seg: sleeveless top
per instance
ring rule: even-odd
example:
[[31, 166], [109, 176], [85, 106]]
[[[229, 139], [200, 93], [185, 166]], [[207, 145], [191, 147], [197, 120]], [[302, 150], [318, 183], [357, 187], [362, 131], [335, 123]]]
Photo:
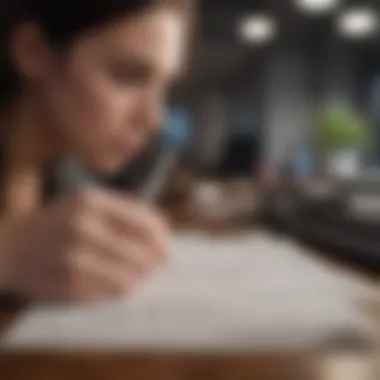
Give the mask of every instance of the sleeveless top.
[[[90, 172], [86, 171], [83, 166], [69, 158], [64, 158], [57, 163], [49, 167], [43, 174], [43, 192], [42, 197], [44, 202], [48, 202], [56, 196], [62, 193], [65, 193], [79, 189], [85, 186], [96, 185], [98, 181]], [[0, 150], [0, 186], [3, 186], [5, 173], [6, 172], [4, 154], [3, 150]]]

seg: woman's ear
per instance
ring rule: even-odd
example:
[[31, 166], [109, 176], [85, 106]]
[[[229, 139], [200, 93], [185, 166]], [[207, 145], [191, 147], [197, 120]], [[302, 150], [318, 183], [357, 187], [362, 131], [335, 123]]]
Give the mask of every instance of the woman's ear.
[[14, 31], [11, 37], [10, 44], [10, 57], [19, 75], [32, 83], [37, 82], [43, 79], [49, 71], [52, 61], [52, 52], [47, 43], [40, 28], [35, 24], [31, 22], [27, 22], [18, 26]]

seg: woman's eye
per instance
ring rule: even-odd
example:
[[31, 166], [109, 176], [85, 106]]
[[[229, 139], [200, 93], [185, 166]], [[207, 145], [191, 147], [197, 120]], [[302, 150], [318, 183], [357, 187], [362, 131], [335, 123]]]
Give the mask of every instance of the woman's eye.
[[142, 68], [136, 67], [132, 67], [128, 68], [124, 67], [125, 68], [118, 68], [114, 69], [111, 71], [114, 81], [121, 85], [131, 85], [140, 84], [147, 80], [148, 78], [148, 73]]

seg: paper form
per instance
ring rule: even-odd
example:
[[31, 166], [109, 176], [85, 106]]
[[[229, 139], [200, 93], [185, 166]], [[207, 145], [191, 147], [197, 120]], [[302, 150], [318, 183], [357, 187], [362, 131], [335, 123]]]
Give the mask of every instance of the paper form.
[[158, 270], [151, 278], [140, 285], [135, 294], [125, 299], [88, 306], [57, 306], [41, 305], [33, 307], [15, 323], [4, 337], [2, 344], [5, 349], [32, 348], [87, 348], [92, 347], [152, 350], [230, 350], [305, 349], [319, 344], [340, 332], [356, 331], [360, 326], [360, 320], [355, 307], [356, 303], [371, 294], [371, 288], [368, 284], [337, 270], [305, 253], [296, 243], [286, 239], [276, 239], [261, 233], [234, 237], [212, 238], [196, 233], [177, 235], [171, 243], [166, 266]]

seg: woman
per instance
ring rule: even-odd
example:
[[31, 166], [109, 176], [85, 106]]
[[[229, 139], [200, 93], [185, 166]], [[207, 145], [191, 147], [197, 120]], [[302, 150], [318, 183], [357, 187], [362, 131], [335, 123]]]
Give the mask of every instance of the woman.
[[0, 65], [0, 86], [2, 145], [2, 206], [0, 236], [0, 291], [40, 299], [87, 301], [111, 297], [129, 292], [137, 282], [163, 261], [166, 225], [158, 214], [136, 200], [98, 189], [89, 190], [46, 201], [44, 187], [46, 176], [63, 152], [77, 155], [89, 168], [106, 173], [114, 172], [138, 153], [160, 123], [166, 91], [181, 72], [192, 11], [190, 0], [9, 0], [6, 20], [1, 22], [4, 45], [4, 58]]

